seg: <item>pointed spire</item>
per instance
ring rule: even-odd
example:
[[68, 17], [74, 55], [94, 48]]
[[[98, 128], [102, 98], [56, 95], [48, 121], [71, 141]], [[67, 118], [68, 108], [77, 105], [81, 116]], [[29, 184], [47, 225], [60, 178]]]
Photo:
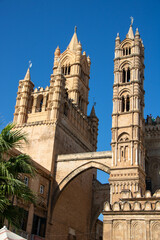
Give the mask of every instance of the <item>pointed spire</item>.
[[94, 108], [95, 103], [92, 108], [90, 115], [90, 117], [93, 117], [91, 118], [96, 117], [95, 110], [95, 106]]
[[132, 27], [132, 26], [131, 24], [127, 35], [126, 36], [127, 38], [134, 39], [134, 35]]
[[134, 35], [132, 27], [134, 18], [132, 16], [130, 17], [131, 21], [130, 27], [127, 35], [126, 34], [126, 38], [134, 39]]
[[68, 46], [68, 50], [69, 49], [73, 51], [77, 51], [76, 50], [78, 44], [78, 40], [76, 30], [77, 32], [77, 28], [75, 25], [75, 30], [71, 40]]
[[140, 34], [139, 33], [138, 28], [136, 29], [135, 38], [140, 38]]
[[119, 33], [117, 33], [116, 41], [117, 39], [119, 41], [120, 40]]
[[28, 68], [28, 69], [25, 76], [24, 80], [26, 80], [30, 81], [31, 80], [30, 73], [30, 68]]
[[56, 56], [60, 56], [60, 49], [58, 45], [57, 47], [54, 54]]

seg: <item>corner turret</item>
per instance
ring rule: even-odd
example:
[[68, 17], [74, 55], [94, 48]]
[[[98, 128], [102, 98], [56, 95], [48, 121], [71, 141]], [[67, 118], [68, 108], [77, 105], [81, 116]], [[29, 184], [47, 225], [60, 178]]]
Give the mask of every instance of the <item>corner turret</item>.
[[31, 92], [33, 91], [34, 85], [31, 81], [30, 72], [30, 68], [28, 68], [28, 69], [24, 78], [24, 79], [19, 81], [19, 85], [18, 89], [16, 105], [15, 108], [14, 119], [13, 121], [18, 124], [22, 124], [26, 122], [26, 120], [29, 108], [31, 96]]

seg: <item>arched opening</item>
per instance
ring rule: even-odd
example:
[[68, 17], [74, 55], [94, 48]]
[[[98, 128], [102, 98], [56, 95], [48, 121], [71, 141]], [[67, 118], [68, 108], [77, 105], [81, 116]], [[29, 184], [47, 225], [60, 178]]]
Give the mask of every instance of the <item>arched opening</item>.
[[127, 72], [127, 82], [130, 82], [130, 69], [128, 67]]
[[[97, 174], [97, 170], [95, 167], [99, 165], [95, 163], [90, 164], [86, 165], [90, 167], [87, 169], [80, 167], [77, 172], [75, 176], [71, 172], [72, 177], [67, 176], [66, 180], [70, 178], [70, 180], [61, 191], [59, 196], [57, 200], [53, 211], [52, 222], [53, 224], [50, 230], [50, 234], [54, 234], [56, 230], [57, 236], [63, 232], [64, 239], [76, 239], [80, 236], [82, 237], [79, 239], [86, 239], [86, 237], [93, 239], [101, 239], [103, 230], [103, 226], [102, 222], [98, 217], [103, 210], [104, 202], [109, 200], [109, 184], [103, 184], [99, 181], [101, 177], [102, 171]], [[105, 173], [103, 177], [107, 181], [108, 177]], [[100, 238], [95, 238], [96, 235]], [[84, 169], [84, 171], [79, 170]], [[104, 189], [104, 192], [101, 190]]]
[[126, 55], [128, 55], [128, 48], [126, 48]]
[[43, 100], [43, 97], [40, 102], [39, 112], [43, 111], [42, 110]]
[[62, 69], [62, 73], [65, 75], [70, 75], [71, 70], [71, 66], [69, 65], [67, 66], [63, 66]]
[[46, 104], [45, 109], [47, 109], [48, 105], [48, 95], [47, 93], [46, 100]]
[[127, 96], [126, 103], [126, 111], [129, 111], [130, 109], [130, 101], [129, 96]]
[[36, 113], [37, 112], [41, 112], [42, 111], [43, 101], [43, 95], [39, 95], [37, 99]]
[[123, 95], [122, 97], [122, 112], [126, 111], [125, 110], [125, 99]]
[[123, 56], [125, 56], [125, 48], [123, 48]]
[[129, 47], [129, 56], [131, 53], [131, 47]]
[[126, 72], [124, 68], [123, 70], [122, 79], [123, 83], [127, 82], [126, 81]]
[[71, 68], [72, 67], [68, 66], [68, 75], [70, 75], [70, 72]]

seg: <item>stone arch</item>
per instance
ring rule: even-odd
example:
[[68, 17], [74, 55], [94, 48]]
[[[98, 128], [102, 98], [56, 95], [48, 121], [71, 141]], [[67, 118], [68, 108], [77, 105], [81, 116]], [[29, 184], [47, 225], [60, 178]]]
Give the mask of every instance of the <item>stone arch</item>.
[[119, 67], [120, 70], [123, 71], [123, 68], [127, 66], [128, 69], [128, 66], [131, 70], [132, 66], [132, 63], [130, 61], [126, 60], [127, 61], [122, 62]]
[[61, 65], [62, 66], [65, 64], [70, 64], [68, 63], [72, 64], [75, 60], [75, 57], [72, 52], [66, 50], [63, 54], [62, 52], [60, 59]]
[[126, 132], [121, 133], [118, 137], [117, 140], [119, 142], [121, 142], [123, 140], [124, 141], [128, 141], [130, 139], [130, 135]]
[[83, 172], [91, 168], [94, 168], [99, 169], [109, 174], [110, 174], [110, 168], [107, 166], [101, 163], [95, 162], [96, 161], [92, 161], [88, 162], [82, 165], [75, 169], [71, 172], [60, 182], [59, 187], [60, 191], [62, 191], [65, 186], [78, 175]]
[[132, 46], [133, 42], [134, 41], [130, 39], [126, 39], [122, 41], [120, 47], [122, 48], [126, 46]]
[[127, 94], [131, 95], [131, 93], [129, 89], [128, 88], [124, 88], [119, 92], [118, 96], [119, 94], [119, 98], [120, 97], [125, 94], [127, 95]]
[[53, 194], [52, 198], [52, 202], [51, 204], [52, 208], [51, 212], [52, 212], [50, 221], [51, 220], [52, 222], [52, 217], [54, 208], [56, 205], [56, 203], [60, 195], [67, 185], [77, 176], [83, 172], [88, 170], [92, 168], [95, 168], [103, 171], [109, 174], [110, 174], [110, 167], [105, 165], [106, 164], [99, 163], [94, 161], [90, 161], [76, 168], [67, 175], [57, 186]]

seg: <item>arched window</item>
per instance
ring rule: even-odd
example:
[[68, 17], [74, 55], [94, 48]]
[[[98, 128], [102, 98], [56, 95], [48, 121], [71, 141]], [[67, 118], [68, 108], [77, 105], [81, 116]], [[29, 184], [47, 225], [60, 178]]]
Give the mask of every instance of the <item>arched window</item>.
[[127, 96], [126, 103], [126, 111], [129, 111], [130, 109], [130, 101], [129, 96]]
[[46, 100], [46, 104], [45, 108], [49, 107], [48, 106], [48, 95], [47, 93]]
[[67, 67], [65, 67], [65, 70], [64, 75], [67, 75]]
[[125, 48], [123, 48], [123, 57], [125, 54]]
[[126, 48], [126, 55], [128, 55], [128, 48]]
[[127, 82], [130, 82], [130, 69], [128, 67], [127, 74]]
[[40, 102], [39, 112], [43, 111], [42, 110], [43, 100], [43, 97]]
[[122, 82], [125, 83], [126, 81], [126, 73], [125, 69], [123, 69], [123, 73], [122, 76], [123, 74], [122, 78]]
[[68, 75], [70, 75], [70, 71], [71, 67], [69, 65], [68, 67]]
[[131, 47], [129, 47], [129, 56], [131, 53]]
[[125, 110], [125, 100], [123, 95], [122, 97], [122, 112], [126, 111]]
[[68, 66], [63, 66], [62, 69], [62, 73], [65, 75], [70, 75], [71, 70], [71, 66], [70, 65]]
[[39, 95], [37, 98], [37, 101], [36, 112], [41, 112], [42, 111], [43, 99], [43, 95]]

